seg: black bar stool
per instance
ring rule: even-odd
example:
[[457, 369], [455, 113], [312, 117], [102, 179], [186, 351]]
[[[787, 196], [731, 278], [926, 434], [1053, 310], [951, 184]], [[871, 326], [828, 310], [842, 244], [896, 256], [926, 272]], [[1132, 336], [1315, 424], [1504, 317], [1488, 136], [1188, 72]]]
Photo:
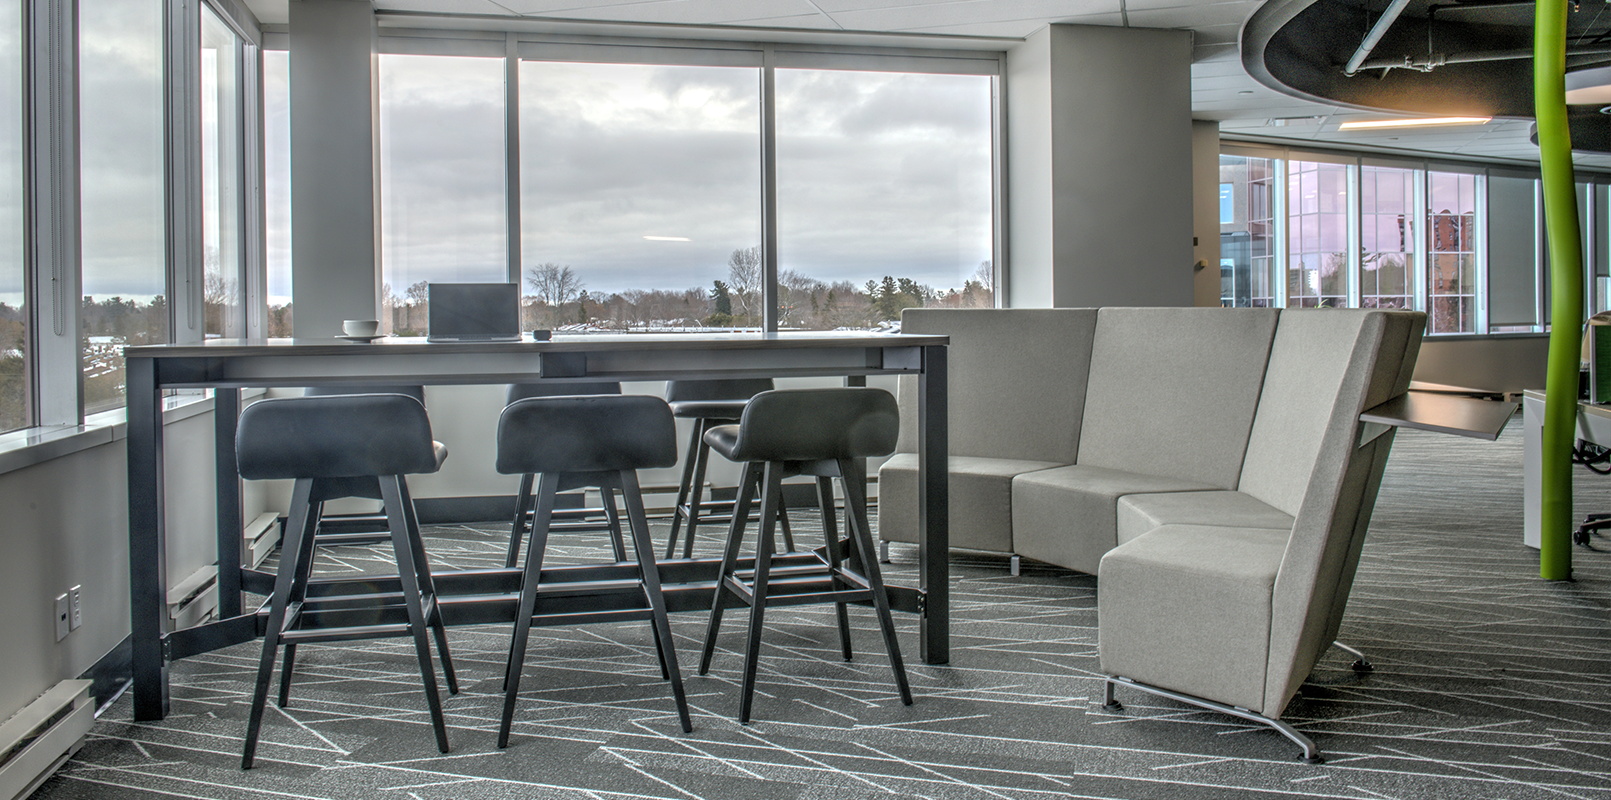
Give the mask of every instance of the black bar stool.
[[[384, 514], [356, 514], [326, 515], [322, 504], [327, 501], [348, 498], [382, 499], [378, 481], [369, 477], [316, 479], [312, 498], [320, 503], [314, 511], [316, 520], [315, 541], [316, 546], [370, 545], [387, 542], [390, 538]], [[423, 385], [374, 385], [345, 387], [337, 386], [308, 387], [303, 390], [303, 396], [333, 396], [357, 394], [400, 394], [409, 396], [424, 404], [425, 394]], [[280, 705], [284, 705], [285, 690], [282, 685]], [[445, 445], [438, 444], [446, 453]]]
[[[448, 752], [448, 740], [426, 633], [427, 626], [434, 632], [450, 693], [458, 692], [443, 622], [405, 475], [437, 472], [447, 451], [434, 441], [424, 407], [413, 397], [393, 393], [266, 399], [250, 405], [240, 414], [236, 442], [239, 473], [244, 479], [294, 479], [293, 501], [273, 593], [242, 759], [243, 770], [251, 768], [278, 646], [286, 643], [288, 666], [296, 643], [412, 635], [439, 751]], [[398, 568], [399, 593], [379, 588], [359, 596], [308, 596], [319, 502], [313, 491], [320, 481], [374, 480], [383, 501]], [[408, 622], [392, 622], [400, 598]], [[311, 617], [320, 617], [320, 626], [302, 628]]]
[[[556, 509], [550, 530], [584, 531], [605, 530], [610, 531], [613, 550], [617, 561], [626, 561], [627, 557], [617, 508], [609, 489], [601, 489], [602, 505], [601, 509], [581, 508]], [[575, 383], [547, 382], [509, 384], [506, 396], [506, 406], [526, 398], [585, 395], [621, 395], [621, 383], [604, 381]], [[531, 473], [523, 473], [520, 482], [505, 567], [511, 569], [517, 566], [521, 543], [528, 529], [528, 520], [532, 512], [532, 492], [535, 476]], [[585, 520], [597, 517], [601, 512], [607, 519], [603, 526]], [[559, 519], [574, 520], [560, 524]]]
[[[675, 417], [694, 420], [676, 502], [666, 554], [666, 558], [674, 558], [680, 528], [687, 519], [683, 558], [691, 558], [697, 525], [700, 521], [727, 522], [731, 517], [706, 513], [728, 506], [722, 502], [703, 502], [702, 498], [710, 446], [703, 440], [709, 428], [738, 422], [749, 399], [756, 394], [774, 389], [772, 379], [709, 379], [705, 380], [673, 380], [667, 382], [666, 399]], [[787, 549], [793, 551], [794, 545], [785, 512], [783, 519], [783, 529]]]
[[[901, 699], [908, 706], [912, 698], [900, 653], [886, 592], [877, 565], [866, 508], [865, 469], [860, 459], [890, 454], [895, 449], [899, 426], [897, 400], [886, 391], [866, 387], [769, 391], [755, 395], [744, 410], [740, 424], [715, 427], [706, 433], [705, 441], [725, 458], [745, 462], [698, 673], [707, 674], [728, 596], [751, 607], [739, 721], [749, 722], [765, 607], [830, 602], [836, 603], [843, 656], [851, 658], [846, 603], [870, 600], [877, 614]], [[783, 478], [795, 475], [817, 475], [826, 541], [818, 563], [772, 570], [772, 534]], [[761, 486], [761, 526], [753, 569], [747, 575], [736, 567], [749, 510], [757, 485]], [[844, 490], [848, 540], [840, 541], [835, 530], [831, 480], [839, 477]], [[861, 565], [860, 575], [842, 562], [849, 554]]]
[[624, 496], [638, 568], [635, 583], [643, 590], [644, 606], [541, 616], [542, 624], [650, 619], [664, 678], [669, 679], [684, 733], [692, 729], [636, 471], [640, 469], [669, 467], [676, 464], [675, 424], [669, 408], [661, 398], [647, 396], [595, 395], [527, 398], [508, 405], [499, 418], [496, 469], [501, 474], [538, 474], [535, 504], [518, 608], [505, 675], [505, 699], [497, 746], [507, 747], [530, 630], [543, 594], [567, 591], [563, 585], [551, 589], [540, 584], [541, 568], [557, 492], [588, 486], [601, 488], [613, 504], [612, 491]]

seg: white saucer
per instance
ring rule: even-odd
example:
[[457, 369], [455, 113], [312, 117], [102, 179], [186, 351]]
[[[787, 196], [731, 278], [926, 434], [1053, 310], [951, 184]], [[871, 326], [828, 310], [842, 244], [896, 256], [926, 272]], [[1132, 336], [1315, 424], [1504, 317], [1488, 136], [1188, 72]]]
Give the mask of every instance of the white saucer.
[[380, 338], [384, 338], [385, 334], [374, 334], [376, 335], [365, 336], [339, 335], [335, 338], [358, 342], [371, 342]]

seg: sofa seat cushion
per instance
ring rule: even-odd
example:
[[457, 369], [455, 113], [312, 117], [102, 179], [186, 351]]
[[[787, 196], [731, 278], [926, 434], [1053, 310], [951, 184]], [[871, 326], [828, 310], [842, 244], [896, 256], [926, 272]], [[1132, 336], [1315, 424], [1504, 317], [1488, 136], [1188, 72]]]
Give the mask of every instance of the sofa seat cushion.
[[1276, 529], [1167, 524], [1112, 550], [1101, 560], [1098, 583], [1099, 648], [1101, 668], [1105, 673], [1274, 716], [1280, 712], [1264, 709], [1273, 588], [1290, 533]]
[[[954, 456], [949, 458], [949, 527], [951, 547], [1004, 553], [1012, 552], [1012, 480], [1016, 475], [1061, 466], [1056, 462], [975, 457]], [[879, 469], [878, 531], [881, 538], [888, 541], [917, 542], [917, 482], [918, 464], [917, 454], [897, 453]]]
[[1246, 494], [1235, 491], [1210, 491], [1206, 492], [1177, 492], [1127, 495], [1119, 500], [1117, 508], [1117, 544], [1122, 545], [1160, 526], [1171, 524], [1193, 524], [1229, 527], [1266, 528], [1290, 531], [1294, 523], [1293, 517]]
[[1011, 505], [1014, 552], [1022, 556], [1095, 575], [1102, 556], [1116, 545], [1116, 506], [1119, 499], [1129, 494], [1203, 491], [1218, 488], [1197, 482], [1084, 465], [1070, 465], [1020, 475], [1013, 479]]

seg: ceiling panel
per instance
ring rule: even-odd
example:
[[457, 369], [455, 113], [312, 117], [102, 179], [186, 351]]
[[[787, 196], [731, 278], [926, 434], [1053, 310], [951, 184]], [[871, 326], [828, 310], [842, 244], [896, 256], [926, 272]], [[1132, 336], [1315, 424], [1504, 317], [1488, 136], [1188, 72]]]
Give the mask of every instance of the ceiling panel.
[[1091, 14], [1117, 10], [1117, 0], [1016, 0], [1009, 2], [994, 0], [961, 0], [957, 2], [888, 8], [849, 10], [835, 13], [833, 17], [847, 28], [869, 30], [910, 30], [914, 28], [1034, 20], [1041, 24], [1080, 14]]

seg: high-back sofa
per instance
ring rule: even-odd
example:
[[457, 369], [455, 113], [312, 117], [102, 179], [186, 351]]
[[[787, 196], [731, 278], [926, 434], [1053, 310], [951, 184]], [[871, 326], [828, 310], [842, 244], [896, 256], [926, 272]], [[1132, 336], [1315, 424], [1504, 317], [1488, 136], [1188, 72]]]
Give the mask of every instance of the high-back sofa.
[[[950, 540], [953, 547], [1018, 555], [1098, 575], [1100, 652], [1111, 702], [1113, 683], [1128, 684], [1272, 725], [1318, 757], [1312, 743], [1278, 718], [1337, 633], [1394, 431], [1359, 421], [1360, 413], [1407, 390], [1426, 315], [1404, 311], [1157, 308], [1012, 310], [906, 310], [903, 331], [949, 335]], [[879, 531], [885, 541], [916, 541], [915, 385], [902, 384], [900, 396], [906, 424], [898, 453], [880, 469]]]

